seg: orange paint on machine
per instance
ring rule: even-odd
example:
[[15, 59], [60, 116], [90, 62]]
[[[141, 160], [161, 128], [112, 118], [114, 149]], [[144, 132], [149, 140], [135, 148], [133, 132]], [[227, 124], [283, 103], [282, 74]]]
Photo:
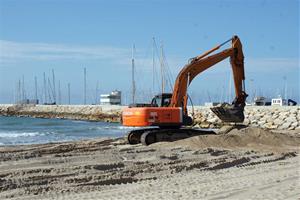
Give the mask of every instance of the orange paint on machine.
[[182, 108], [178, 107], [135, 107], [133, 108], [127, 108], [123, 109], [122, 117], [122, 121], [124, 126], [135, 126], [139, 127], [144, 126], [178, 126], [182, 124], [182, 117], [183, 115]]

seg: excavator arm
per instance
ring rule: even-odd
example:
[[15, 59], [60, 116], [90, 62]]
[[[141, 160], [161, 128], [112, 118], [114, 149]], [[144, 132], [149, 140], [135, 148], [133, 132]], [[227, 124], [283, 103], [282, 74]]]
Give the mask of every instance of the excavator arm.
[[[232, 68], [234, 80], [235, 92], [236, 96], [233, 102], [234, 107], [244, 108], [247, 95], [245, 92], [244, 83], [245, 78], [244, 69], [244, 57], [242, 49], [242, 45], [238, 37], [234, 36], [233, 38], [223, 43], [203, 54], [192, 59], [190, 63], [185, 66], [180, 72], [176, 79], [173, 94], [170, 105], [170, 107], [182, 107], [185, 115], [187, 115], [187, 89], [190, 84], [195, 77], [204, 71], [225, 59], [230, 57], [230, 61]], [[232, 44], [231, 47], [213, 55], [208, 56], [210, 54], [218, 49], [231, 40]]]

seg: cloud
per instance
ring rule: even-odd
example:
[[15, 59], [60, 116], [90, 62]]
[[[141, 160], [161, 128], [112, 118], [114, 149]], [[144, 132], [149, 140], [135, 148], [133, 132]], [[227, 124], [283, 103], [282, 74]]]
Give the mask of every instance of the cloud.
[[130, 49], [114, 47], [104, 46], [84, 46], [68, 45], [58, 44], [36, 43], [23, 43], [1, 40], [0, 41], [0, 63], [20, 63], [30, 61], [38, 61], [77, 60], [105, 60], [122, 59], [126, 59], [130, 58]]
[[[0, 40], [0, 64], [22, 63], [27, 62], [56, 61], [79, 61], [92, 60], [103, 61], [111, 64], [112, 63], [117, 65], [126, 66], [130, 69], [131, 63], [131, 48], [124, 48], [108, 46], [88, 46], [72, 45], [60, 44], [38, 43], [24, 43], [4, 40]], [[253, 58], [245, 57], [245, 67], [247, 72], [266, 72], [271, 71], [275, 72], [296, 70], [299, 71], [299, 58]], [[136, 53], [136, 66], [137, 70], [149, 72], [152, 70], [152, 60], [151, 56], [144, 56], [145, 54], [144, 49], [138, 49]], [[175, 55], [166, 55], [166, 59], [171, 72], [177, 74], [188, 61], [191, 56], [187, 57]], [[222, 61], [217, 67], [213, 67], [206, 73], [221, 73], [229, 70], [230, 68], [229, 59]], [[156, 58], [156, 68], [159, 69], [159, 58]]]

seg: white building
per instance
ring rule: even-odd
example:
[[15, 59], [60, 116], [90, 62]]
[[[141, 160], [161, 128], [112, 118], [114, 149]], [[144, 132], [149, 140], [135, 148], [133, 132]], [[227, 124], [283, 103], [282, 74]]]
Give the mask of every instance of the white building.
[[284, 99], [280, 96], [277, 98], [272, 99], [272, 106], [284, 106], [288, 105], [288, 101], [285, 99]]
[[114, 91], [113, 91], [109, 94], [101, 94], [100, 97], [100, 104], [103, 105], [121, 105], [121, 91], [116, 90]]

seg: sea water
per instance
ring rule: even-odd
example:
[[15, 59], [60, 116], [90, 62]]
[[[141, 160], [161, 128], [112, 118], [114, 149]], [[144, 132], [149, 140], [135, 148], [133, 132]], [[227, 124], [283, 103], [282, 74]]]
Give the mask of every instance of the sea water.
[[125, 127], [118, 123], [95, 122], [81, 121], [72, 120], [56, 119], [46, 119], [23, 117], [10, 117], [0, 116], [0, 145], [8, 145], [31, 144], [38, 144], [52, 142], [70, 141], [93, 138], [111, 138], [122, 137], [132, 128]]

